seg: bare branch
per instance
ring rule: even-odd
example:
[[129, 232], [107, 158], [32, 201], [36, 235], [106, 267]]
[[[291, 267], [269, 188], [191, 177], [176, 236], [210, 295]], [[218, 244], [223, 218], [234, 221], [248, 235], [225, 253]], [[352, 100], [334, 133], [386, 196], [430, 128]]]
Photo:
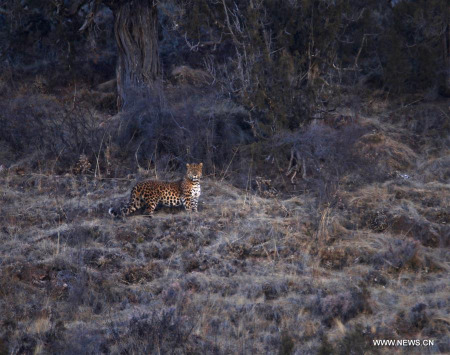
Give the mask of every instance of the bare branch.
[[190, 51], [194, 51], [194, 52], [198, 51], [199, 45], [200, 45], [200, 41], [196, 44], [194, 44], [190, 43], [188, 39], [187, 38], [187, 33], [185, 33], [184, 38], [186, 43], [190, 50]]
[[226, 21], [228, 29], [229, 30], [235, 44], [241, 47], [243, 47], [243, 45], [237, 38], [233, 30], [230, 20], [228, 12], [228, 9], [226, 5], [225, 0], [221, 0], [223, 5], [226, 18]]
[[99, 0], [95, 0], [90, 2], [90, 10], [86, 17], [85, 21], [81, 27], [80, 27], [79, 31], [82, 32], [91, 25], [94, 21], [95, 16], [97, 12], [97, 10], [99, 6]]

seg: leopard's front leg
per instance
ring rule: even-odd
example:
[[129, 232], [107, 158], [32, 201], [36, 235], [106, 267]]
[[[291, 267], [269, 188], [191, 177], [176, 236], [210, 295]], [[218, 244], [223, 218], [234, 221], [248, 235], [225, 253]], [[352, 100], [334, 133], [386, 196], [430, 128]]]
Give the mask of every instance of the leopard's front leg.
[[198, 212], [198, 199], [194, 198], [193, 198], [191, 202], [191, 207], [193, 212]]
[[184, 197], [184, 201], [183, 203], [186, 210], [186, 211], [191, 212], [192, 210], [192, 202], [190, 197], [186, 197], [185, 199]]
[[186, 211], [191, 212], [198, 212], [198, 200], [194, 198], [188, 197], [190, 198], [185, 198], [184, 203], [184, 204]]

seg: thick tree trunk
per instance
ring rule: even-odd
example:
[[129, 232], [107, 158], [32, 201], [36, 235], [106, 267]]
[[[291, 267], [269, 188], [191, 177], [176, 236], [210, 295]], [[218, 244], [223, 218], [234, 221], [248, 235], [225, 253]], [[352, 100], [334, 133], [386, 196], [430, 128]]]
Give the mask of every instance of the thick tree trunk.
[[160, 75], [160, 65], [158, 51], [158, 23], [156, 1], [152, 0], [133, 0], [129, 1], [121, 1], [117, 3], [114, 9], [115, 19], [115, 33], [118, 51], [117, 75], [118, 103], [119, 109], [130, 103], [136, 95], [141, 96], [149, 95], [157, 86], [158, 79]]

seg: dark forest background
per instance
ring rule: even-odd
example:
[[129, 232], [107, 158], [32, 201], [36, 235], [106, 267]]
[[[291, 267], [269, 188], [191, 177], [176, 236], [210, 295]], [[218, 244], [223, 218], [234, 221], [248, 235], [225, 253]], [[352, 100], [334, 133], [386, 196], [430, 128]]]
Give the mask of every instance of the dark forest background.
[[[178, 169], [180, 163], [204, 160], [208, 174], [223, 173], [231, 161], [231, 171], [246, 170], [250, 160], [255, 162], [254, 168], [265, 170], [264, 161], [276, 159], [280, 168], [287, 170], [296, 164], [295, 145], [306, 126], [313, 120], [324, 120], [339, 107], [348, 107], [354, 120], [363, 111], [365, 99], [395, 100], [403, 104], [422, 98], [433, 100], [449, 97], [449, 9], [445, 0], [401, 1], [295, 0], [197, 1], [30, 1], [7, 0], [0, 6], [0, 47], [1, 143], [16, 159], [34, 155], [30, 165], [43, 167], [42, 160], [57, 160], [51, 167], [65, 172], [84, 155], [97, 164], [97, 170], [118, 176], [124, 173], [119, 165], [133, 171], [138, 166]], [[113, 172], [107, 167], [111, 159], [119, 159]]]

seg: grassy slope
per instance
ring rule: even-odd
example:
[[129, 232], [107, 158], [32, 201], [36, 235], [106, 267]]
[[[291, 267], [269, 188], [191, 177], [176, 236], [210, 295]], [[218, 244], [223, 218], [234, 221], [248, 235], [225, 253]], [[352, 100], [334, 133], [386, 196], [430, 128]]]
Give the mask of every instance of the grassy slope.
[[105, 213], [110, 205], [126, 199], [134, 180], [118, 179], [97, 180], [92, 176], [49, 176], [31, 173], [21, 176], [9, 169], [0, 174], [0, 269], [0, 351], [57, 353], [142, 352], [164, 353], [174, 349], [178, 352], [259, 353], [316, 353], [383, 352], [371, 345], [371, 339], [397, 339], [412, 338], [435, 339], [435, 346], [428, 348], [395, 348], [400, 352], [436, 353], [449, 351], [449, 308], [450, 280], [448, 266], [450, 188], [441, 169], [432, 170], [436, 159], [445, 167], [445, 151], [430, 157], [399, 143], [405, 128], [398, 126], [381, 126], [383, 137], [367, 136], [362, 140], [361, 153], [382, 155], [386, 163], [405, 170], [408, 175], [396, 175], [386, 182], [352, 187], [348, 182], [338, 191], [339, 203], [332, 207], [318, 208], [313, 195], [266, 198], [219, 181], [205, 180], [198, 214], [162, 209], [151, 219], [139, 215], [115, 221]]

